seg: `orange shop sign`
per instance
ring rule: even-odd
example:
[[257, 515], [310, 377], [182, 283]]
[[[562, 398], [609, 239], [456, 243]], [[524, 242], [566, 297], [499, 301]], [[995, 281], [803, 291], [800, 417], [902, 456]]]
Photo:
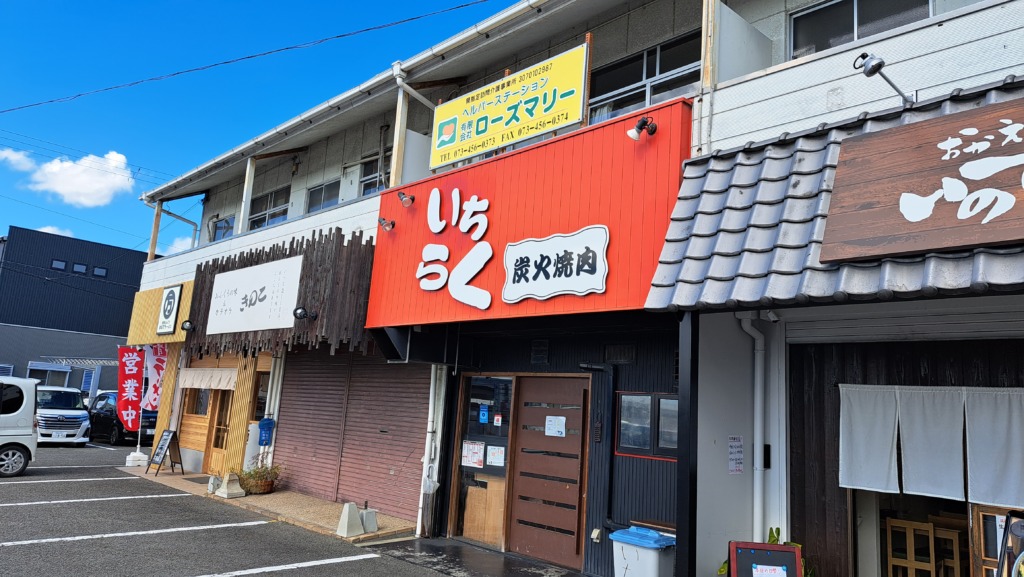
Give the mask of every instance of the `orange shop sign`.
[[643, 309], [680, 184], [681, 165], [690, 150], [690, 102], [679, 100], [642, 111], [657, 123], [657, 133], [634, 141], [625, 135], [641, 115], [627, 116], [385, 192], [381, 199], [380, 218], [391, 230], [380, 230], [377, 235], [367, 320], [369, 328], [592, 312]]

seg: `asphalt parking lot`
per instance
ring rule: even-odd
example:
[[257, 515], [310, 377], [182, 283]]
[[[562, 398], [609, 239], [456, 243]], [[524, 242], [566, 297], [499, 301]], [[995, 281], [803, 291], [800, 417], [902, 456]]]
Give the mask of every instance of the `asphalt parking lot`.
[[218, 575], [251, 575], [404, 577], [442, 575], [320, 534], [204, 497], [188, 494], [118, 470], [134, 447], [111, 447], [93, 443], [83, 448], [44, 446], [23, 476], [0, 480], [0, 574], [6, 577], [60, 574], [117, 576], [158, 575], [190, 577]]

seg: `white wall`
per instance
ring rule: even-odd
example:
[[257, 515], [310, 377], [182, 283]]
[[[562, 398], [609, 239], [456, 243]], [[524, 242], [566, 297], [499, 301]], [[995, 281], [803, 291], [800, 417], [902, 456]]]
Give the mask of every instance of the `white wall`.
[[[698, 429], [697, 534], [696, 543], [698, 575], [713, 576], [728, 554], [728, 542], [732, 540], [748, 540], [752, 539], [753, 457], [753, 340], [739, 327], [739, 321], [730, 313], [701, 315], [699, 332], [700, 346], [698, 365]], [[744, 443], [744, 471], [738, 475], [729, 475], [728, 437], [742, 435]]]
[[[877, 111], [900, 106], [902, 101], [880, 77], [867, 78], [852, 67], [855, 57], [862, 52], [872, 52], [886, 60], [885, 72], [904, 91], [916, 93], [919, 100], [942, 96], [957, 88], [969, 88], [1001, 80], [1011, 74], [1020, 74], [1021, 48], [1024, 43], [1024, 2], [987, 0], [956, 11], [774, 67], [723, 84], [703, 97], [694, 133], [700, 137], [698, 154], [779, 137], [783, 133], [811, 129], [820, 124], [852, 119], [865, 111]], [[782, 62], [787, 39], [787, 14], [807, 3], [802, 0], [787, 3], [750, 1], [745, 3], [730, 2], [730, 7], [773, 40], [773, 62]], [[789, 12], [778, 12], [781, 5]]]
[[380, 203], [379, 196], [374, 195], [344, 205], [340, 205], [308, 216], [226, 239], [216, 243], [204, 245], [191, 250], [145, 263], [142, 276], [140, 291], [161, 287], [194, 279], [197, 264], [214, 259], [233, 255], [249, 250], [289, 241], [293, 238], [308, 237], [318, 231], [338, 227], [348, 236], [357, 231], [362, 231], [364, 240], [375, 237]]

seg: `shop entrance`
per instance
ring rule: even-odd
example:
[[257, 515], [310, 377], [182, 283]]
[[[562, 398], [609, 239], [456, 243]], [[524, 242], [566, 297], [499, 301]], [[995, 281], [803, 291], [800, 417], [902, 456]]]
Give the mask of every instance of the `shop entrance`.
[[513, 443], [515, 454], [513, 466], [509, 545], [511, 551], [540, 558], [557, 564], [578, 569], [582, 567], [582, 534], [585, 497], [586, 428], [587, 396], [590, 380], [582, 378], [524, 377], [519, 379], [516, 426]]
[[223, 476], [226, 472], [224, 468], [227, 447], [226, 443], [229, 429], [229, 418], [232, 395], [233, 391], [227, 390], [214, 390], [211, 397], [211, 410], [210, 429], [207, 437], [209, 445], [206, 452], [206, 463], [204, 467], [204, 472], [214, 475]]
[[464, 381], [457, 480], [458, 508], [453, 513], [453, 535], [575, 569], [582, 569], [586, 485], [587, 434], [589, 378], [571, 376], [471, 376]]

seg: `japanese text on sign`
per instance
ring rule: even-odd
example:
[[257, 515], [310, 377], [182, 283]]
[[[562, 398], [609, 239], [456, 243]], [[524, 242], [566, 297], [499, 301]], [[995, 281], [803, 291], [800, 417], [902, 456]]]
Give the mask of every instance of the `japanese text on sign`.
[[430, 165], [431, 169], [521, 141], [558, 128], [580, 122], [582, 118], [587, 64], [587, 46], [583, 45], [437, 107], [435, 111], [433, 138]]
[[145, 365], [145, 354], [133, 347], [118, 347], [118, 389], [116, 407], [118, 417], [126, 431], [139, 431], [141, 404], [143, 392], [143, 372]]
[[570, 294], [581, 296], [592, 293], [603, 293], [608, 272], [607, 249], [609, 242], [609, 231], [605, 225], [593, 225], [570, 234], [557, 234], [541, 239], [529, 239], [507, 245], [504, 257], [506, 276], [502, 297], [504, 302], [513, 303], [529, 298], [544, 300], [557, 295]]
[[214, 280], [206, 333], [210, 335], [237, 332], [263, 330], [293, 327], [295, 320], [292, 313], [297, 303], [300, 276], [302, 268], [302, 255], [255, 266], [217, 274]]
[[[958, 204], [957, 219], [966, 220], [984, 213], [980, 224], [985, 224], [1013, 208], [1017, 199], [1013, 192], [988, 187], [970, 191], [968, 183], [981, 181], [1005, 170], [1016, 169], [1024, 165], [1024, 154], [998, 154], [1006, 145], [1022, 143], [1021, 133], [1024, 129], [1024, 124], [1004, 117], [998, 121], [1002, 126], [989, 131], [983, 131], [971, 126], [963, 128], [954, 136], [950, 136], [936, 145], [943, 152], [942, 161], [955, 160], [962, 155], [971, 155], [979, 157], [962, 164], [959, 168], [959, 178], [942, 177], [940, 188], [930, 195], [924, 196], [906, 192], [901, 194], [899, 206], [901, 214], [910, 222], [919, 222], [930, 218], [939, 199]], [[1020, 179], [1024, 186], [1024, 171]]]

